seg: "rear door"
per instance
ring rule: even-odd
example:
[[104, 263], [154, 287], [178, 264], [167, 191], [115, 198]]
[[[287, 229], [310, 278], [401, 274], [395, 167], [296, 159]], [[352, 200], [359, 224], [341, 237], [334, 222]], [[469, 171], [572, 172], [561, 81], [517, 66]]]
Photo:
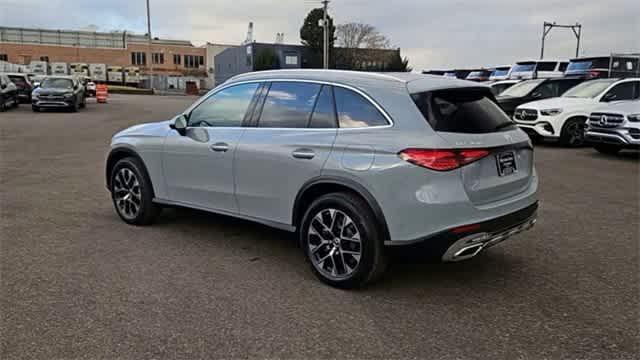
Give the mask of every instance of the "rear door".
[[508, 198], [524, 191], [531, 181], [533, 172], [533, 149], [526, 134], [519, 130], [494, 102], [489, 90], [482, 88], [460, 88], [413, 94], [412, 96], [425, 118], [436, 132], [448, 143], [451, 149], [480, 149], [489, 151], [489, 155], [460, 169], [460, 176], [469, 199], [478, 206]]
[[314, 83], [281, 81], [272, 83], [257, 108], [253, 124], [244, 132], [236, 153], [236, 194], [239, 212], [244, 215], [284, 224], [291, 224], [293, 204], [298, 192], [306, 182], [315, 177], [319, 176], [331, 150], [336, 136], [336, 120], [332, 86]]

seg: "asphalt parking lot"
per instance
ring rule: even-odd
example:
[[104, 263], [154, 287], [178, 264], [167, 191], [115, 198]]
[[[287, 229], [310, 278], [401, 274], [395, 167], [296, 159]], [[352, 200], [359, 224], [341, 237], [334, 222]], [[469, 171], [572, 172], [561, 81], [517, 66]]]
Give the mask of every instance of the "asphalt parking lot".
[[110, 96], [109, 104], [101, 105], [92, 100], [78, 113], [32, 113], [28, 105], [0, 114], [0, 172], [1, 358], [173, 359], [220, 358], [286, 358], [557, 359], [636, 359], [640, 351], [640, 161], [634, 152], [611, 157], [602, 155], [589, 148], [567, 149], [545, 144], [536, 148], [536, 165], [541, 178], [539, 222], [534, 229], [491, 249], [471, 261], [454, 264], [420, 263], [393, 263], [382, 281], [365, 290], [343, 292], [317, 282], [290, 234], [248, 222], [190, 210], [167, 210], [154, 227], [130, 227], [117, 217], [104, 184], [104, 163], [110, 135], [132, 124], [165, 119], [187, 107], [195, 97]]

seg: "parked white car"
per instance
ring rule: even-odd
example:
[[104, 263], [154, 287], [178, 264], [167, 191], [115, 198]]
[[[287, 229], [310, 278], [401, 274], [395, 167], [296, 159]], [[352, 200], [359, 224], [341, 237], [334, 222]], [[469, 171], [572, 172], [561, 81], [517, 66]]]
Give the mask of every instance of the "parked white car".
[[513, 118], [520, 128], [529, 134], [533, 139], [544, 138], [559, 140], [563, 144], [569, 146], [581, 146], [584, 141], [584, 130], [586, 122], [592, 111], [605, 103], [638, 99], [640, 95], [640, 78], [630, 78], [626, 79], [601, 79], [586, 81], [572, 88], [559, 97], [526, 103], [517, 107]]
[[569, 64], [569, 60], [553, 60], [546, 59], [542, 60], [529, 60], [516, 62], [512, 67], [509, 74], [509, 79], [518, 79], [522, 80], [526, 79], [545, 78], [558, 78], [564, 76], [564, 72]]
[[597, 150], [602, 153], [609, 154], [614, 154], [625, 148], [631, 148], [640, 149], [640, 100], [629, 101], [610, 103], [595, 109], [590, 115], [585, 135], [588, 142]]

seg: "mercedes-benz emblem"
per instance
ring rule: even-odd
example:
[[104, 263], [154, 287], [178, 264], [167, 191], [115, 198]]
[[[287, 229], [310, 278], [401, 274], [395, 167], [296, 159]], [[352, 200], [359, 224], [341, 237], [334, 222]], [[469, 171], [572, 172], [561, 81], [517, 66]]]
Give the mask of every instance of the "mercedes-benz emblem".
[[602, 115], [600, 118], [599, 124], [602, 126], [606, 126], [607, 124], [607, 117], [606, 115]]

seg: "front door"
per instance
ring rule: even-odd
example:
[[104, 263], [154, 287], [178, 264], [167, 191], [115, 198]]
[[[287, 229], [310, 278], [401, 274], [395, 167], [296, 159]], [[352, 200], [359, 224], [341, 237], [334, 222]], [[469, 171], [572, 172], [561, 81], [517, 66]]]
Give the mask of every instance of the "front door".
[[181, 204], [232, 213], [237, 211], [234, 190], [234, 155], [240, 138], [245, 130], [242, 126], [245, 115], [259, 86], [258, 82], [227, 87], [215, 93], [195, 107], [188, 115], [188, 127], [184, 136], [174, 131], [167, 136], [164, 147], [163, 170], [170, 200]]

